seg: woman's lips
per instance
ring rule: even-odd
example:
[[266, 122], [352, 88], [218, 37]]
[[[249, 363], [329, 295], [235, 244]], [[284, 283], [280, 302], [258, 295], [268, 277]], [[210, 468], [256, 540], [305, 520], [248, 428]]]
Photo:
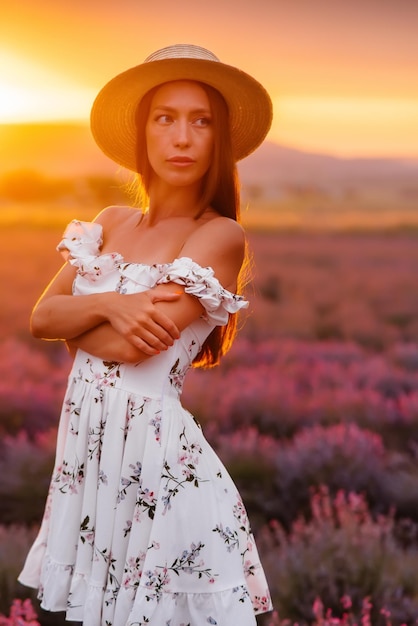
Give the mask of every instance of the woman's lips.
[[170, 163], [177, 165], [184, 166], [193, 164], [195, 162], [192, 158], [184, 156], [175, 156], [168, 159], [166, 160]]

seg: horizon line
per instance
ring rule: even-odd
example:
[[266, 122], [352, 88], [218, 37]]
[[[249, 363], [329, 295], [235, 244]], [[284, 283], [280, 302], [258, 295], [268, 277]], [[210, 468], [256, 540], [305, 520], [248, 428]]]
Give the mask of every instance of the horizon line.
[[[316, 150], [282, 142], [267, 137], [256, 151], [264, 144], [268, 143], [278, 147], [305, 154], [316, 156], [322, 156], [345, 161], [356, 160], [368, 160], [399, 161], [418, 162], [418, 153], [413, 155], [396, 153], [360, 154], [339, 154], [332, 151]], [[75, 126], [89, 128], [91, 120], [84, 118], [62, 119], [51, 119], [4, 121], [0, 119], [0, 128], [10, 127], [14, 128], [23, 127], [59, 126], [64, 127]]]

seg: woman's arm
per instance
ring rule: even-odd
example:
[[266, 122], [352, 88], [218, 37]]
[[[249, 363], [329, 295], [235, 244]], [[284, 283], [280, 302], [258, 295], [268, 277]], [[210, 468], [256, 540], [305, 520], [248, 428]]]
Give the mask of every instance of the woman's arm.
[[107, 294], [94, 294], [77, 299], [72, 296], [72, 285], [77, 271], [69, 263], [64, 265], [46, 288], [33, 309], [30, 322], [32, 334], [37, 338], [52, 339], [67, 339], [78, 335], [87, 330], [92, 328], [105, 321], [104, 304]]
[[[149, 354], [142, 350], [140, 350], [115, 331], [109, 323], [104, 323], [91, 330], [75, 338], [66, 341], [67, 348], [72, 356], [75, 356], [75, 352], [79, 348], [92, 355], [107, 361], [113, 361], [133, 363], [141, 362], [153, 355]], [[154, 354], [159, 353], [156, 350]]]
[[[136, 335], [135, 341], [131, 338], [129, 340], [114, 329], [110, 323], [103, 323], [80, 335], [67, 341], [67, 345], [71, 354], [75, 354], [75, 349], [79, 348], [93, 355], [105, 360], [138, 363], [167, 349], [175, 340], [167, 341], [157, 348], [152, 348], [151, 345]], [[171, 318], [173, 317], [181, 323], [180, 331], [201, 315], [204, 310], [197, 299], [184, 293], [178, 285], [173, 283], [160, 285], [150, 292], [154, 291], [159, 294], [158, 303], [166, 302], [178, 302], [179, 306], [172, 308], [165, 312], [157, 311], [164, 317], [168, 318], [177, 330], [177, 325]], [[176, 289], [176, 299], [171, 297]], [[158, 310], [158, 304], [154, 307]], [[134, 328], [131, 332], [137, 332]], [[124, 294], [123, 298], [129, 297]], [[153, 338], [147, 340], [151, 342]]]
[[[245, 246], [245, 240], [242, 228], [235, 222], [226, 218], [217, 218], [198, 229], [188, 240], [181, 251], [181, 256], [189, 257], [203, 267], [210, 266], [214, 269], [215, 275], [228, 289], [234, 290], [243, 259]], [[153, 355], [142, 350], [131, 341], [127, 343], [123, 337], [119, 335], [107, 324], [103, 324], [70, 341], [71, 348], [80, 348], [94, 355], [107, 360], [134, 362], [139, 362]], [[184, 294], [176, 300], [170, 300], [162, 298], [155, 302], [156, 309], [170, 318], [177, 328], [181, 331], [202, 315], [203, 308], [199, 301], [196, 297], [186, 294], [178, 284], [164, 284], [155, 288], [161, 295], [180, 291]]]
[[168, 291], [157, 288], [136, 294], [126, 295], [110, 292], [76, 296], [72, 296], [72, 286], [76, 271], [71, 265], [66, 263], [51, 282], [35, 306], [31, 318], [31, 332], [37, 338], [71, 340], [107, 322], [111, 325], [116, 335], [120, 336], [140, 350], [152, 355], [170, 346], [180, 334], [172, 320], [154, 305], [158, 300], [172, 301], [178, 299], [180, 294], [172, 290]]

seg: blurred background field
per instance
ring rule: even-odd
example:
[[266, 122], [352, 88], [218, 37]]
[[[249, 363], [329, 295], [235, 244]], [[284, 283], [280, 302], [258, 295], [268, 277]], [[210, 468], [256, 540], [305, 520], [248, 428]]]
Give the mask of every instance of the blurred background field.
[[[246, 290], [251, 306], [241, 319], [241, 330], [236, 344], [219, 368], [208, 372], [192, 370], [186, 383], [184, 403], [196, 416], [242, 491], [258, 541], [279, 615], [268, 619], [273, 626], [285, 618], [301, 624], [321, 623], [317, 597], [336, 619], [345, 613], [355, 618], [368, 611], [373, 624], [393, 624], [415, 624], [418, 614], [418, 366], [418, 234], [414, 207], [386, 207], [386, 218], [372, 220], [366, 206], [343, 209], [328, 198], [328, 206], [315, 212], [315, 199], [269, 202], [249, 200], [245, 215], [252, 258], [252, 279]], [[28, 597], [28, 591], [14, 582], [42, 513], [53, 459], [57, 421], [70, 361], [61, 343], [35, 341], [28, 332], [29, 312], [44, 287], [62, 263], [55, 247], [67, 222], [74, 217], [91, 220], [105, 196], [106, 183], [102, 179], [99, 186], [83, 187], [82, 198], [17, 201], [4, 200], [0, 213], [0, 278], [2, 306], [0, 312], [1, 369], [0, 384], [0, 611], [5, 612], [14, 597]], [[126, 193], [111, 181], [107, 181], [112, 202], [126, 201]], [[46, 614], [41, 614], [42, 624], [52, 623]], [[352, 603], [349, 611], [340, 599]]]

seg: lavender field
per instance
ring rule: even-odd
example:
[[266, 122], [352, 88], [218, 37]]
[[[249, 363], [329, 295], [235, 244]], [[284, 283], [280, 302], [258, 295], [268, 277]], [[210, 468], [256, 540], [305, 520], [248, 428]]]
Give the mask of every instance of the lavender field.
[[[418, 623], [418, 294], [418, 235], [413, 231], [380, 232], [376, 230], [364, 232], [250, 232], [249, 241], [253, 256], [252, 280], [246, 289], [251, 306], [241, 319], [239, 339], [220, 367], [210, 371], [190, 371], [183, 402], [196, 416], [242, 492], [257, 539], [270, 584], [277, 613], [261, 622], [267, 626], [319, 624], [410, 625]], [[28, 592], [14, 581], [42, 513], [53, 458], [57, 420], [70, 361], [62, 344], [34, 341], [27, 331], [30, 308], [61, 262], [54, 250], [65, 221], [60, 215], [48, 227], [41, 221], [25, 225], [9, 223], [2, 228], [0, 236], [1, 263], [0, 362], [0, 613], [6, 613], [14, 597], [29, 597]]]

